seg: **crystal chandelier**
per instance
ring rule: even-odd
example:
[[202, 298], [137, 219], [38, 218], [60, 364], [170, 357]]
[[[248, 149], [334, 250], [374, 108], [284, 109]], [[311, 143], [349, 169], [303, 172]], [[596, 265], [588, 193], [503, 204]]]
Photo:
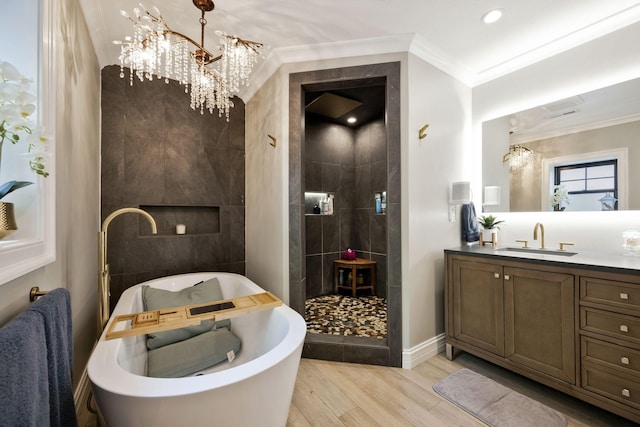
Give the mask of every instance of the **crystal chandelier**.
[[502, 162], [504, 163], [508, 161], [509, 163], [509, 172], [513, 173], [517, 172], [527, 165], [529, 160], [530, 156], [534, 154], [533, 151], [521, 145], [514, 145], [509, 147], [509, 151], [503, 155]]
[[201, 11], [201, 38], [199, 43], [181, 33], [171, 30], [155, 6], [153, 15], [140, 3], [142, 9], [134, 8], [134, 18], [125, 11], [121, 11], [121, 15], [128, 19], [134, 26], [134, 35], [113, 43], [121, 46], [120, 61], [121, 70], [120, 77], [125, 78], [124, 67], [130, 67], [129, 80], [132, 86], [135, 75], [140, 81], [164, 78], [167, 84], [170, 78], [176, 80], [185, 87], [185, 93], [190, 93], [190, 107], [203, 113], [205, 109], [212, 113], [216, 108], [220, 117], [224, 114], [229, 121], [229, 109], [233, 106], [232, 97], [236, 95], [240, 89], [248, 84], [250, 74], [263, 48], [262, 43], [245, 40], [219, 31], [214, 32], [220, 37], [219, 51], [215, 55], [204, 48], [205, 14], [215, 8], [213, 0], [193, 0], [193, 4]]

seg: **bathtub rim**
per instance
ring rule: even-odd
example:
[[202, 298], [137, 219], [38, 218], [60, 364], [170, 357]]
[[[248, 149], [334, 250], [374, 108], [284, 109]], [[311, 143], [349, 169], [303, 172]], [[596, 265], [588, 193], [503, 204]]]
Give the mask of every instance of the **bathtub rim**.
[[[210, 272], [200, 272], [166, 276], [137, 284], [124, 291], [90, 357], [87, 367], [87, 374], [92, 384], [106, 391], [123, 396], [144, 398], [181, 396], [198, 393], [220, 388], [249, 379], [274, 366], [301, 351], [306, 333], [306, 322], [296, 311], [285, 305], [272, 309], [275, 315], [284, 317], [289, 327], [284, 339], [269, 351], [247, 362], [229, 369], [199, 376], [176, 378], [155, 378], [138, 375], [127, 371], [118, 364], [117, 357], [122, 339], [105, 340], [106, 331], [116, 315], [126, 314], [124, 310], [126, 300], [131, 300], [143, 285], [148, 285], [161, 280], [169, 280], [181, 277], [191, 277], [197, 279], [206, 279], [215, 276], [228, 276], [245, 282], [258, 292], [265, 291], [245, 276], [236, 273]], [[109, 372], [104, 366], [111, 366], [115, 368], [113, 372]]]

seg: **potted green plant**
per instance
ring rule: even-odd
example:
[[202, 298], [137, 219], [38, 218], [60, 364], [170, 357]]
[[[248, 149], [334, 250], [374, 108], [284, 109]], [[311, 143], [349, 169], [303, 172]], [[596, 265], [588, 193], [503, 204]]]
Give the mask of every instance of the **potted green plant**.
[[505, 222], [502, 220], [497, 220], [496, 216], [490, 215], [484, 215], [478, 218], [478, 222], [482, 227], [485, 232], [481, 232], [481, 242], [488, 241], [492, 242], [493, 246], [497, 245], [497, 235], [500, 228], [498, 225]]
[[505, 222], [502, 220], [498, 221], [496, 217], [492, 215], [482, 215], [478, 220], [479, 224], [486, 230], [492, 230], [496, 229], [497, 230], [501, 228], [497, 225]]

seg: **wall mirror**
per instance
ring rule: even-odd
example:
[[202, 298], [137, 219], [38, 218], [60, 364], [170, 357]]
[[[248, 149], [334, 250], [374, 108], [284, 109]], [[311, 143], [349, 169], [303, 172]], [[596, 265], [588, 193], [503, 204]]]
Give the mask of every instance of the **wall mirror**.
[[640, 210], [640, 186], [633, 184], [640, 182], [640, 78], [638, 78], [529, 109], [484, 122], [482, 128], [483, 154], [483, 212], [589, 211], [614, 210]]

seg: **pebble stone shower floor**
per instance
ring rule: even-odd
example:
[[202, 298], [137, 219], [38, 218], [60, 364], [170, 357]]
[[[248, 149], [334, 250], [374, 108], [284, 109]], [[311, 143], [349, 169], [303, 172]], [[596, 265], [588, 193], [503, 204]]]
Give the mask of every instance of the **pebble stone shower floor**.
[[383, 339], [387, 338], [387, 303], [385, 298], [374, 296], [353, 297], [338, 294], [321, 296], [307, 299], [305, 303], [305, 319], [307, 323], [307, 332], [312, 333], [349, 336], [368, 337]]

